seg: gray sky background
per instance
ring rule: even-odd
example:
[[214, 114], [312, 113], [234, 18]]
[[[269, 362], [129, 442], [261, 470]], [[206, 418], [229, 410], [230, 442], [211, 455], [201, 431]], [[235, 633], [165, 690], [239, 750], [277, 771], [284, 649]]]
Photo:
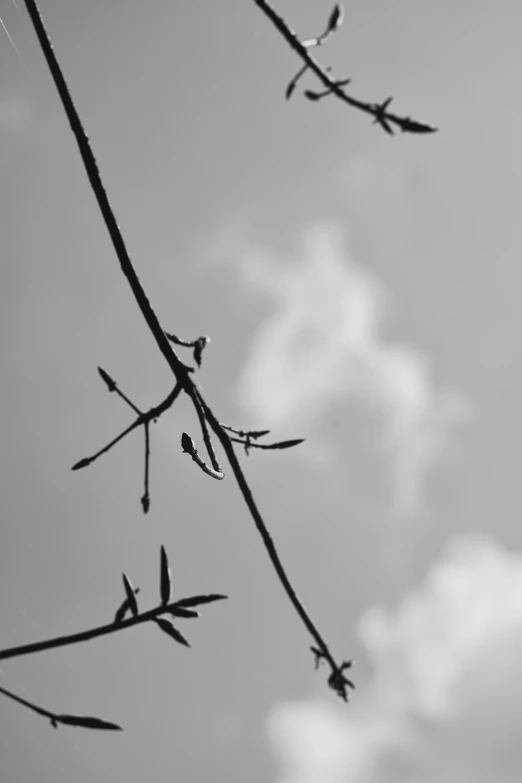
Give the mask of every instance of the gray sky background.
[[[0, 408], [2, 539], [0, 550], [0, 647], [12, 646], [108, 622], [123, 597], [122, 570], [139, 586], [144, 608], [157, 601], [160, 544], [169, 552], [177, 596], [219, 591], [231, 597], [182, 625], [193, 646], [188, 651], [147, 626], [70, 648], [2, 662], [0, 685], [57, 712], [92, 714], [124, 725], [122, 735], [58, 729], [4, 698], [0, 703], [0, 766], [5, 783], [171, 780], [241, 783], [516, 783], [521, 767], [522, 537], [520, 530], [520, 285], [522, 178], [520, 85], [522, 8], [517, 0], [352, 1], [340, 32], [317, 54], [340, 78], [353, 77], [353, 95], [369, 101], [394, 96], [396, 111], [441, 127], [435, 136], [388, 136], [338, 101], [308, 102], [298, 93], [286, 104], [283, 91], [300, 63], [252, 1], [152, 2], [42, 0], [41, 10], [88, 133], [135, 265], [165, 328], [185, 337], [212, 336], [199, 378], [219, 419], [244, 427], [271, 426], [275, 438], [306, 437], [306, 443], [292, 451], [242, 457], [248, 477], [295, 585], [338, 658], [353, 657], [357, 690], [350, 705], [338, 704], [308, 651], [310, 641], [282, 594], [231, 476], [214, 483], [179, 451], [182, 430], [201, 440], [191, 407], [183, 400], [152, 429], [151, 511], [141, 515], [143, 437], [137, 432], [88, 469], [71, 474], [70, 465], [94, 452], [130, 422], [130, 411], [102, 385], [95, 368], [102, 365], [142, 409], [161, 401], [172, 381], [127, 289], [21, 0], [0, 0], [0, 15], [25, 62], [24, 68], [3, 30], [0, 39], [0, 151], [2, 404]], [[332, 4], [280, 0], [276, 7], [304, 38], [321, 32]]]

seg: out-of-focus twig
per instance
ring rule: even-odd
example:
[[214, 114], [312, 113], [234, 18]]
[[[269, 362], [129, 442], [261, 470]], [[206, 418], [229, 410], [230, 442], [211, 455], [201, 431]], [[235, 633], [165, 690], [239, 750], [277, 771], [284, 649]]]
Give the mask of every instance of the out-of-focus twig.
[[319, 41], [324, 42], [325, 38], [321, 41], [321, 37], [303, 42], [284, 20], [266, 0], [253, 0], [257, 7], [267, 16], [290, 46], [300, 57], [305, 64], [287, 87], [286, 95], [288, 99], [295, 88], [297, 81], [307, 70], [311, 70], [323, 84], [327, 91], [322, 97], [332, 94], [352, 107], [373, 116], [374, 122], [378, 124], [389, 134], [393, 135], [393, 125], [397, 126], [404, 132], [420, 134], [433, 133], [437, 128], [411, 118], [400, 116], [387, 111], [392, 97], [381, 103], [361, 101], [347, 94], [342, 86], [344, 80], [339, 81], [332, 78], [327, 69], [323, 67], [309, 51], [311, 46], [317, 46]]

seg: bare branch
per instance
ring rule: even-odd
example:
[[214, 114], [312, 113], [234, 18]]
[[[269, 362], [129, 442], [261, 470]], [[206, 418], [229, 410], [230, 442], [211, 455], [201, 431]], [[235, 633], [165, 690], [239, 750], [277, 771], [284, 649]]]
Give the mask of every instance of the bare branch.
[[217, 459], [205, 416], [202, 404], [200, 400], [198, 391], [196, 389], [195, 404], [195, 408], [199, 419], [203, 437], [207, 451], [211, 461], [212, 465], [214, 471], [222, 474], [222, 477], [224, 477], [223, 471]]
[[[188, 394], [197, 410], [200, 405], [205, 418], [222, 444], [235, 477], [279, 580], [302, 621], [331, 667], [333, 677], [341, 672], [321, 634], [305, 608], [285, 571], [271, 536], [261, 515], [234, 451], [233, 445], [226, 431], [221, 426], [191, 376], [192, 369], [179, 359], [158, 319], [135, 271], [102, 181], [91, 147], [52, 47], [35, 0], [25, 0], [26, 6], [76, 140], [87, 175], [109, 233], [123, 273], [129, 284], [138, 306], [155, 341], [173, 373], [180, 388]], [[253, 0], [278, 28], [307, 65], [320, 79], [324, 85], [351, 105], [375, 115], [375, 111], [371, 106], [348, 97], [309, 53], [283, 21], [264, 0]], [[0, 659], [82, 641], [152, 619], [150, 612], [128, 620], [124, 620], [116, 626], [110, 625], [73, 635], [0, 652]], [[216, 478], [222, 478], [223, 474], [208, 467], [198, 455], [189, 436], [184, 434], [189, 439], [187, 451], [204, 471]], [[76, 470], [93, 460], [84, 461], [75, 465]], [[402, 120], [386, 113], [385, 119], [394, 118], [395, 123]], [[144, 423], [140, 418], [134, 426]], [[414, 121], [409, 120], [409, 131]]]
[[245, 453], [248, 455], [250, 448], [254, 448], [268, 450], [278, 450], [291, 448], [302, 443], [306, 439], [295, 439], [268, 444], [253, 443], [248, 436], [244, 439], [231, 437], [230, 440], [241, 444], [245, 447]]
[[110, 730], [123, 730], [120, 726], [114, 723], [102, 720], [94, 717], [65, 714], [58, 714], [50, 711], [22, 698], [0, 686], [0, 693], [42, 716], [50, 720], [53, 727], [57, 728], [59, 724], [69, 725], [93, 729]]
[[145, 413], [141, 413], [137, 408], [138, 418], [121, 433], [107, 445], [90, 457], [83, 458], [70, 469], [77, 470], [86, 467], [94, 461], [100, 456], [106, 453], [128, 434], [138, 427], [142, 426], [146, 427], [151, 421], [155, 421], [172, 406], [181, 391], [181, 385], [177, 384], [170, 393], [159, 405], [155, 406]]
[[[4, 649], [0, 651], [0, 660], [13, 658], [57, 648], [82, 643], [92, 639], [118, 632], [131, 627], [152, 621], [164, 614], [170, 613], [178, 608], [178, 602], [181, 607], [194, 605], [191, 601], [203, 603], [202, 596], [193, 596], [166, 605], [161, 604], [152, 609], [131, 617], [92, 628], [73, 634], [65, 635], [24, 645]], [[227, 598], [220, 595], [219, 598]]]
[[[294, 51], [299, 55], [305, 64], [305, 68], [313, 71], [327, 90], [352, 107], [371, 115], [375, 118], [373, 123], [379, 123], [386, 132], [393, 134], [392, 125], [398, 126], [403, 132], [420, 133], [432, 133], [439, 129], [406, 117], [402, 117], [386, 111], [390, 99], [382, 104], [362, 101], [346, 94], [339, 82], [332, 79], [327, 70], [309, 53], [310, 41], [301, 42], [296, 34], [266, 0], [252, 0], [271, 21]], [[301, 76], [305, 69], [302, 69], [287, 88], [287, 99], [295, 88], [294, 82]]]

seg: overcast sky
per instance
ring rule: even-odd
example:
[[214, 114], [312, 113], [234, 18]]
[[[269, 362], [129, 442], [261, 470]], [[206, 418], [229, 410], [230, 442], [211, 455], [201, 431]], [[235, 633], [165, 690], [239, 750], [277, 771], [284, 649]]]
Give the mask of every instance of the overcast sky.
[[[95, 368], [101, 364], [143, 410], [163, 400], [173, 382], [123, 279], [22, 1], [0, 0], [0, 16], [12, 39], [0, 29], [1, 452], [0, 649], [109, 622], [123, 599], [122, 570], [141, 588], [141, 607], [157, 603], [160, 547], [169, 551], [176, 596], [221, 592], [231, 599], [203, 608], [201, 619], [179, 621], [193, 648], [186, 649], [147, 625], [80, 645], [1, 662], [0, 686], [55, 712], [91, 714], [123, 725], [121, 735], [51, 726], [5, 697], [0, 700], [0, 778], [7, 783], [208, 781], [268, 783], [518, 783], [522, 761], [522, 553], [520, 473], [522, 177], [520, 84], [522, 7], [517, 0], [354, 1], [347, 5], [344, 26], [317, 55], [362, 100], [379, 101], [393, 94], [395, 111], [441, 128], [437, 135], [386, 135], [365, 116], [332, 99], [311, 104], [299, 89], [287, 103], [284, 89], [301, 64], [252, 0], [128, 2], [121, 0], [41, 0], [41, 10], [95, 153], [136, 268], [165, 329], [186, 338], [211, 336], [198, 377], [219, 420], [244, 428], [270, 428], [275, 439], [306, 437], [306, 443], [288, 452], [241, 455], [248, 479], [296, 588], [338, 659], [353, 658], [356, 690], [348, 706], [327, 690], [325, 670], [314, 671], [310, 642], [278, 583], [229, 470], [223, 482], [212, 481], [180, 449], [184, 429], [203, 447], [194, 411], [183, 399], [152, 428], [151, 513], [142, 514], [143, 434], [137, 431], [88, 469], [71, 473], [70, 465], [100, 448], [133, 420], [130, 410], [101, 383]], [[304, 39], [322, 32], [332, 3], [278, 0], [276, 7]]]

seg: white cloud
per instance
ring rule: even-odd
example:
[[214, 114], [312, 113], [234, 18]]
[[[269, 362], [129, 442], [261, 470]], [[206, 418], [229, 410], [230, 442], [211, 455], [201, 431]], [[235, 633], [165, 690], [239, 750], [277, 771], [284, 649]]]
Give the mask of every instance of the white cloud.
[[240, 400], [259, 425], [274, 428], [284, 425], [312, 427], [332, 406], [358, 401], [381, 413], [383, 424], [382, 445], [390, 455], [397, 507], [404, 511], [416, 509], [423, 475], [443, 450], [451, 424], [464, 415], [467, 406], [459, 395], [433, 389], [428, 360], [413, 348], [387, 341], [380, 332], [386, 297], [383, 288], [376, 277], [356, 264], [345, 252], [340, 230], [330, 225], [317, 225], [307, 232], [299, 260], [294, 265], [259, 251], [244, 254], [240, 261], [243, 274], [251, 286], [269, 296], [275, 304], [274, 312], [261, 326], [253, 341], [248, 359], [240, 380]]
[[505, 552], [488, 540], [473, 538], [455, 539], [446, 558], [433, 567], [423, 587], [407, 596], [395, 613], [379, 608], [368, 613], [360, 622], [360, 633], [374, 667], [374, 678], [366, 688], [357, 693], [348, 708], [320, 701], [281, 705], [270, 716], [269, 733], [280, 761], [279, 783], [422, 783], [511, 783], [519, 780], [522, 757], [520, 734], [522, 717], [522, 556]]

